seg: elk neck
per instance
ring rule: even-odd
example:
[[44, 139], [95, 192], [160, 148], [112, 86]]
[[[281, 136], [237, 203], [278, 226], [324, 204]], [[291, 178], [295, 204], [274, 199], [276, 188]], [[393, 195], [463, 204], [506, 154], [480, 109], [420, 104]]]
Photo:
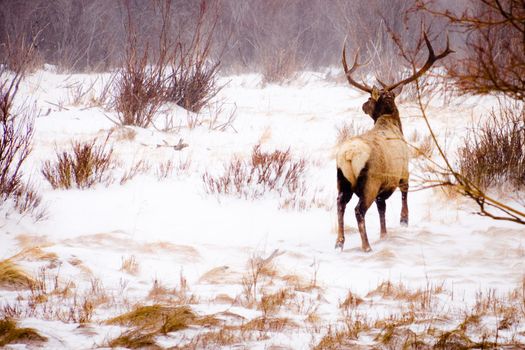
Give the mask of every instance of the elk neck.
[[393, 128], [391, 127], [397, 128], [403, 135], [403, 131], [401, 122], [397, 108], [394, 113], [390, 114], [383, 114], [379, 116], [375, 119], [375, 127], [378, 128]]

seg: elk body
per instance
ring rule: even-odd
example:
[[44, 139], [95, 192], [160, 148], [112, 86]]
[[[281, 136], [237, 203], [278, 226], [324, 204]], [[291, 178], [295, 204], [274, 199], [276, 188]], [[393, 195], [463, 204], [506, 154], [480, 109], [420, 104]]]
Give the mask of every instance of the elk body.
[[415, 80], [425, 73], [433, 64], [437, 60], [444, 57], [453, 51], [449, 50], [448, 40], [446, 50], [436, 56], [425, 33], [424, 38], [429, 52], [429, 56], [424, 66], [410, 77], [394, 84], [389, 86], [383, 84], [381, 89], [356, 82], [351, 75], [358, 66], [357, 61], [357, 54], [351, 70], [347, 68], [345, 47], [343, 53], [342, 63], [348, 82], [353, 86], [370, 94], [368, 101], [363, 104], [362, 110], [374, 120], [374, 127], [363, 134], [351, 138], [343, 143], [339, 148], [336, 155], [338, 196], [337, 200], [338, 222], [338, 235], [335, 247], [343, 249], [344, 243], [344, 215], [347, 204], [355, 193], [359, 198], [359, 202], [355, 208], [355, 214], [362, 243], [362, 249], [367, 252], [371, 250], [366, 231], [365, 215], [372, 203], [376, 202], [380, 219], [380, 237], [384, 238], [387, 234], [385, 218], [386, 206], [386, 201], [396, 189], [400, 188], [402, 195], [402, 205], [400, 221], [402, 225], [408, 225], [408, 211], [407, 196], [409, 185], [409, 177], [408, 164], [409, 154], [407, 144], [404, 139], [401, 121], [395, 102], [395, 94], [393, 90]]

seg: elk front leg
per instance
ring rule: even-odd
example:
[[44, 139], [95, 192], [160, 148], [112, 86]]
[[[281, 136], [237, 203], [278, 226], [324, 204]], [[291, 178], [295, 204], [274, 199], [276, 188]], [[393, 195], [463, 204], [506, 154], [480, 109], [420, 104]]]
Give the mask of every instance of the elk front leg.
[[400, 220], [400, 224], [403, 226], [408, 226], [408, 218], [409, 214], [407, 200], [409, 185], [408, 180], [402, 180], [400, 183], [400, 188], [402, 196], [402, 206]]
[[349, 202], [353, 194], [351, 189], [351, 185], [349, 181], [345, 178], [340, 169], [337, 169], [337, 182], [338, 192], [337, 203], [338, 225], [338, 234], [335, 246], [335, 250], [339, 248], [342, 250], [344, 246], [345, 237], [344, 236], [344, 215], [347, 203]]

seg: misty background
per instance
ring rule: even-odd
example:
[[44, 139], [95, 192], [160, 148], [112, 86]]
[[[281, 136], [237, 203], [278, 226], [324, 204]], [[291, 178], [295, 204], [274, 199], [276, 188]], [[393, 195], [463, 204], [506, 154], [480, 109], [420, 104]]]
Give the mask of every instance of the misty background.
[[[391, 38], [393, 32], [405, 47], [413, 50], [420, 43], [422, 23], [427, 27], [431, 38], [436, 40], [436, 50], [444, 46], [446, 21], [416, 9], [416, 0], [370, 0], [366, 1], [328, 0], [174, 0], [169, 2], [169, 36], [172, 42], [188, 43], [191, 39], [198, 21], [202, 21], [213, 41], [211, 57], [220, 62], [222, 73], [259, 72], [270, 75], [285, 76], [300, 70], [315, 70], [340, 64], [342, 45], [346, 37], [348, 51], [354, 53], [358, 48], [362, 59], [373, 58], [369, 68], [391, 71], [391, 66], [399, 66], [398, 48]], [[69, 72], [104, 71], [120, 66], [129, 38], [129, 30], [131, 26], [142, 49], [155, 50], [159, 44], [159, 38], [167, 2], [154, 0], [109, 1], [105, 0], [2, 0], [0, 8], [0, 30], [1, 54], [5, 55], [6, 43], [36, 38], [36, 50], [41, 61], [58, 66], [58, 71]], [[441, 1], [433, 2], [434, 7], [458, 12], [469, 6], [475, 6], [469, 1]], [[450, 33], [452, 47], [465, 38], [455, 33]], [[198, 17], [204, 6], [204, 18]]]

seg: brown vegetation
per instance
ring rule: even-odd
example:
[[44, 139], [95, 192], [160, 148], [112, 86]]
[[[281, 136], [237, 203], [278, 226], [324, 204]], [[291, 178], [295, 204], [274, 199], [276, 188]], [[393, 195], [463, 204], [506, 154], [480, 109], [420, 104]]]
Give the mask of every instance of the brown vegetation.
[[496, 91], [501, 92], [517, 100], [523, 100], [525, 96], [525, 83], [522, 78], [525, 74], [525, 42], [523, 38], [525, 34], [525, 8], [521, 0], [481, 0], [472, 3], [462, 11], [437, 10], [432, 1], [416, 0], [418, 8], [437, 17], [445, 18], [449, 23], [449, 29], [467, 34], [462, 58], [448, 68], [448, 76], [455, 80], [460, 92], [467, 93], [484, 94]]
[[82, 189], [89, 188], [99, 183], [109, 184], [111, 180], [108, 173], [114, 165], [112, 148], [106, 149], [108, 139], [102, 144], [97, 144], [96, 139], [88, 143], [84, 143], [77, 141], [72, 144], [72, 152], [56, 152], [57, 161], [53, 162], [49, 161], [44, 162], [42, 169], [42, 174], [54, 189], [68, 189], [76, 187]]
[[9, 288], [13, 289], [24, 288], [28, 289], [34, 284], [34, 280], [25, 272], [9, 258], [4, 260], [0, 261], [0, 288]]
[[0, 348], [9, 344], [30, 344], [41, 343], [47, 341], [47, 338], [41, 335], [35, 330], [31, 328], [21, 328], [17, 327], [16, 321], [8, 318], [3, 318], [5, 319], [0, 319]]
[[481, 189], [486, 189], [496, 185], [507, 184], [515, 188], [520, 189], [525, 187], [525, 107], [517, 103], [502, 106], [497, 110], [493, 110], [486, 122], [475, 129], [470, 130], [463, 146], [459, 151], [459, 171]]
[[248, 162], [235, 158], [231, 162], [225, 166], [225, 170], [223, 174], [219, 176], [215, 176], [205, 171], [203, 177], [204, 187], [207, 193], [234, 195], [243, 198], [258, 198], [268, 192], [275, 192], [281, 194], [286, 192], [293, 193], [297, 191], [301, 188], [302, 180], [301, 178], [306, 168], [306, 163], [304, 159], [294, 160], [289, 149], [285, 151], [276, 150], [272, 152], [263, 152], [260, 145], [255, 145], [252, 150], [250, 162]]
[[[29, 44], [24, 40], [16, 44], [16, 52], [12, 52], [14, 43], [8, 43], [6, 47], [7, 52], [6, 61], [0, 60], [0, 132], [2, 136], [0, 140], [0, 201], [4, 203], [9, 197], [14, 199], [15, 208], [22, 213], [31, 213], [36, 212], [42, 199], [31, 186], [23, 183], [21, 168], [31, 151], [34, 121], [38, 114], [35, 107], [26, 102], [18, 106], [14, 104], [22, 80], [30, 68], [35, 49], [34, 40]], [[41, 211], [36, 216], [41, 218], [45, 214]]]

